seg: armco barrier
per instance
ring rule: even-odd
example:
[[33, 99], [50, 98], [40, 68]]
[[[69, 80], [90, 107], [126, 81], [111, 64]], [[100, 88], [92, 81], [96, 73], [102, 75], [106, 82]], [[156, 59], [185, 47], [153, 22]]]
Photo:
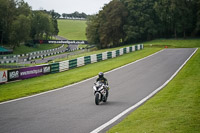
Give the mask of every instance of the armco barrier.
[[8, 81], [8, 77], [7, 70], [5, 71], [0, 71], [0, 83], [3, 83]]
[[[59, 54], [65, 52], [66, 48], [64, 47], [64, 43], [61, 47], [53, 49], [40, 51], [28, 53], [26, 54], [15, 55], [9, 56], [0, 56], [0, 64], [16, 63], [19, 61], [19, 58], [23, 58], [21, 60], [25, 61], [29, 61], [31, 60], [40, 58], [48, 56], [53, 55]], [[26, 59], [23, 59], [24, 58]]]
[[143, 49], [143, 45], [140, 45], [140, 49]]
[[77, 67], [77, 59], [72, 59], [74, 60], [69, 60], [69, 69], [72, 69]]
[[104, 52], [100, 54], [96, 54], [88, 56], [82, 57], [80, 57], [76, 59], [63, 61], [58, 63], [53, 63], [48, 65], [44, 65], [31, 67], [24, 68], [5, 71], [0, 71], [0, 83], [8, 82], [11, 81], [24, 79], [31, 78], [39, 76], [46, 74], [53, 73], [61, 72], [78, 67], [92, 63], [98, 62], [104, 60], [114, 58], [116, 57], [124, 54], [127, 53], [140, 50], [144, 48], [143, 45], [137, 45], [129, 47], [128, 47], [113, 51], [109, 52]]
[[106, 60], [107, 58], [107, 52], [103, 52], [102, 55], [102, 60]]
[[51, 69], [51, 73], [55, 73], [59, 72], [59, 63], [53, 63], [51, 64], [50, 65]]
[[116, 57], [120, 55], [120, 50], [116, 50]]
[[127, 52], [127, 48], [123, 48], [123, 54], [126, 54]]
[[112, 52], [107, 52], [107, 59], [113, 58], [112, 57]]
[[86, 56], [85, 55], [84, 60], [85, 65], [90, 64], [91, 64], [91, 56]]
[[91, 63], [93, 63], [97, 62], [97, 55], [95, 54], [93, 55], [91, 55]]
[[98, 54], [96, 55], [97, 57], [97, 62], [102, 61], [102, 54]]
[[140, 50], [140, 45], [137, 45], [138, 50]]
[[86, 58], [82, 57], [78, 57], [80, 58], [77, 58], [77, 67], [79, 67], [85, 65], [85, 60], [84, 59]]
[[121, 48], [120, 51], [120, 55], [121, 55], [125, 54], [123, 52], [123, 48]]
[[69, 69], [69, 61], [67, 60], [68, 61], [63, 61], [59, 63], [59, 72], [61, 72], [65, 71]]
[[138, 49], [138, 46], [136, 44], [135, 46], [135, 51], [139, 50]]
[[133, 51], [132, 47], [129, 47], [129, 51], [132, 52]]
[[8, 70], [8, 81], [10, 81], [19, 80], [20, 78], [20, 73], [19, 69], [15, 69], [11, 70]]
[[127, 49], [127, 53], [131, 52], [130, 51], [130, 47], [125, 48]]
[[42, 66], [37, 66], [24, 68], [18, 69], [8, 70], [8, 81], [22, 80], [25, 79], [36, 77], [43, 75], [48, 74], [51, 72], [50, 69], [50, 65], [40, 65]]
[[116, 51], [112, 51], [112, 58], [115, 58], [116, 56]]

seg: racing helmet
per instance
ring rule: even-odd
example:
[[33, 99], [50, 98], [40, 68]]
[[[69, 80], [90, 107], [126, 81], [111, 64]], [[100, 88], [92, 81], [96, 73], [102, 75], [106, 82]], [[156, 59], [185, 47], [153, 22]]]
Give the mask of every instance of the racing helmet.
[[104, 77], [104, 73], [102, 72], [101, 72], [98, 74], [99, 78], [103, 78]]

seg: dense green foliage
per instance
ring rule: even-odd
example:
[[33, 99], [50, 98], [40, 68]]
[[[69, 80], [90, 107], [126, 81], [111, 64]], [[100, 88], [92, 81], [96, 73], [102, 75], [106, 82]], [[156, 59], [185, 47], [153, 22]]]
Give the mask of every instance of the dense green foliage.
[[87, 22], [87, 26], [86, 33], [88, 40], [91, 44], [96, 44], [101, 48], [109, 47], [115, 45], [126, 43], [138, 42], [155, 39], [156, 38], [177, 38], [196, 37], [200, 35], [200, 0], [146, 0], [113, 0], [102, 9], [99, 13], [95, 15], [90, 17]]
[[50, 36], [58, 34], [59, 30], [58, 30], [56, 14], [54, 11], [46, 12], [48, 11], [32, 11], [30, 6], [25, 2], [22, 0], [17, 0], [19, 1], [13, 0], [0, 0], [0, 43], [10, 45], [14, 48], [25, 42], [30, 39], [43, 39], [45, 36], [45, 39], [49, 38]]

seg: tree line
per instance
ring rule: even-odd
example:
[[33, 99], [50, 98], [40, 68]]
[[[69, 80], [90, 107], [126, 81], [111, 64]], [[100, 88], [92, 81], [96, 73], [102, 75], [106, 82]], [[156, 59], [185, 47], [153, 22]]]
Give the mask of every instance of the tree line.
[[95, 44], [100, 48], [104, 48], [116, 46], [129, 43], [138, 42], [160, 38], [175, 38], [198, 37], [200, 34], [200, 0], [112, 0], [109, 4], [105, 5], [101, 11], [98, 14], [90, 16], [87, 21], [86, 35], [89, 43]]
[[58, 16], [53, 10], [51, 11], [32, 11], [31, 7], [27, 3], [22, 0], [0, 0], [0, 43], [5, 45], [6, 44], [12, 46], [12, 48], [14, 48], [19, 45], [26, 42], [26, 41], [31, 40], [38, 39], [36, 40], [43, 39], [47, 39], [51, 37], [53, 35], [57, 35], [59, 31], [58, 28], [57, 20]]
[[71, 18], [81, 18], [86, 19], [89, 15], [86, 14], [82, 12], [83, 13], [80, 13], [76, 11], [74, 13], [66, 14], [68, 13], [64, 13], [63, 12], [62, 17], [66, 19]]

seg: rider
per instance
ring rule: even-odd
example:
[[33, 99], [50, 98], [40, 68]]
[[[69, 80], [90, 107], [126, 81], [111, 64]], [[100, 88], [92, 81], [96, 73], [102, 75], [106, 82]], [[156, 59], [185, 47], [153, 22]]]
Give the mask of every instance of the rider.
[[[98, 75], [98, 77], [96, 81], [96, 82], [100, 81], [106, 85], [108, 86], [108, 82], [106, 78], [104, 77], [104, 73], [102, 72], [101, 71]], [[107, 89], [109, 90], [109, 86]]]

